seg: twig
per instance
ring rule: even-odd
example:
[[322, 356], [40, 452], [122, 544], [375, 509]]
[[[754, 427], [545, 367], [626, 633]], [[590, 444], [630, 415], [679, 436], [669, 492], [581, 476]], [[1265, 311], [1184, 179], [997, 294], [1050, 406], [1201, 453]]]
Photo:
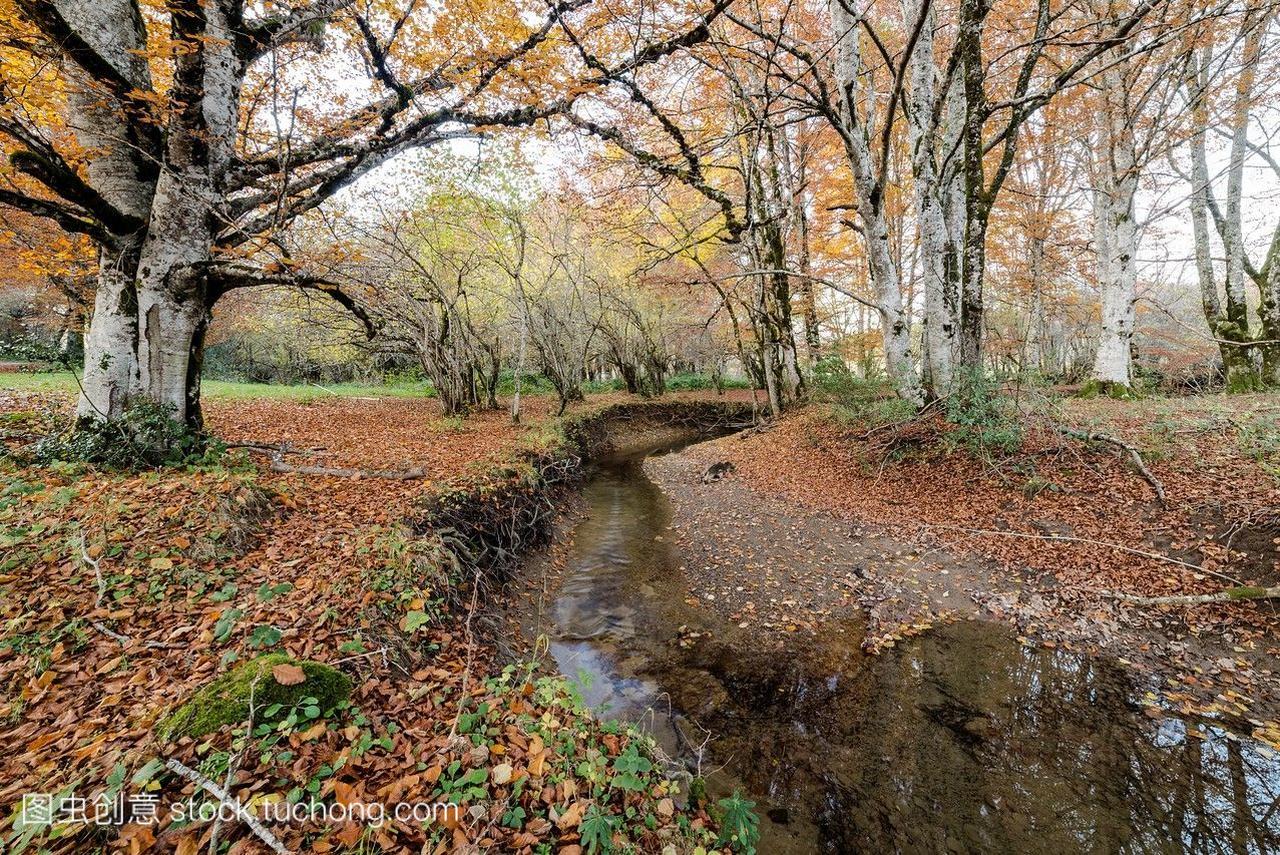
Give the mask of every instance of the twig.
[[196, 785], [217, 799], [222, 805], [230, 808], [240, 820], [244, 822], [267, 846], [279, 855], [292, 855], [291, 851], [287, 848], [248, 810], [225, 790], [209, 779], [175, 759], [168, 759], [165, 766], [180, 777]]
[[922, 523], [925, 528], [937, 528], [954, 530], [977, 535], [989, 535], [1038, 540], [1081, 543], [1105, 547], [1130, 554], [1175, 565], [1201, 573], [1212, 575], [1237, 585], [1242, 585], [1240, 580], [1217, 571], [1182, 560], [1110, 542], [1080, 537], [1064, 535], [1043, 535], [1001, 530], [976, 529], [953, 525]]
[[1161, 506], [1166, 506], [1166, 495], [1163, 485], [1159, 480], [1147, 467], [1139, 451], [1132, 445], [1110, 435], [1092, 432], [1082, 431], [1064, 427], [1058, 427], [1059, 431], [1068, 436], [1087, 442], [1101, 442], [1113, 445], [1122, 449], [1127, 452], [1132, 463], [1139, 473], [1152, 487]]
[[318, 456], [331, 456], [332, 452], [323, 447], [316, 447], [305, 449], [292, 446], [286, 441], [276, 444], [263, 443], [251, 441], [229, 442], [223, 444], [229, 449], [240, 448], [274, 455], [295, 454]]
[[387, 666], [387, 659], [388, 647], [384, 645], [379, 649], [349, 656], [336, 660], [329, 664], [333, 666], [344, 663], [376, 656], [381, 655], [384, 665]]
[[[228, 764], [223, 786], [224, 791], [229, 792], [235, 775], [238, 770], [252, 738], [256, 715], [255, 695], [257, 685], [262, 676], [259, 672], [250, 684], [249, 697], [249, 716], [245, 740], [240, 750]], [[220, 810], [215, 819], [209, 840], [208, 851], [215, 855], [218, 851], [218, 843], [223, 822], [223, 816]]]
[[464, 633], [467, 639], [467, 646], [464, 670], [462, 676], [458, 712], [451, 725], [449, 736], [451, 740], [457, 736], [457, 730], [460, 718], [464, 710], [463, 704], [468, 696], [468, 686], [471, 674], [475, 647], [475, 642], [472, 630], [472, 623], [478, 607], [478, 597], [481, 584], [482, 569], [477, 565], [475, 571], [471, 600], [464, 626]]
[[[84, 564], [92, 568], [95, 574], [97, 589], [97, 594], [95, 602], [95, 610], [101, 607], [107, 588], [106, 582], [101, 572], [100, 561], [93, 558], [88, 554], [82, 534], [79, 541], [80, 549], [80, 557]], [[89, 623], [95, 629], [124, 646], [133, 642], [132, 638], [112, 630], [100, 621], [91, 619]], [[162, 642], [144, 641], [144, 646], [155, 649], [167, 649], [178, 646]]]

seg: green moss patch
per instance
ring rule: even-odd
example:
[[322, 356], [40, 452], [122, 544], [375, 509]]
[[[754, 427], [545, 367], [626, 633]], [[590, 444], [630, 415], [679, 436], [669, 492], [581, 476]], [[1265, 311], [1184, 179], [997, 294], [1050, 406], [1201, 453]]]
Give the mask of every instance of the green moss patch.
[[[190, 699], [161, 720], [157, 726], [157, 735], [164, 740], [172, 740], [184, 736], [198, 737], [214, 731], [225, 725], [246, 722], [250, 715], [250, 698], [261, 720], [263, 710], [279, 705], [279, 716], [284, 716], [304, 698], [315, 698], [321, 710], [328, 711], [349, 697], [352, 689], [351, 680], [338, 670], [318, 662], [293, 660], [282, 653], [273, 653], [241, 664], [197, 691]], [[272, 668], [284, 664], [296, 665], [302, 669], [305, 679], [294, 685], [283, 685], [272, 675]]]
[[1106, 397], [1115, 400], [1137, 400], [1139, 396], [1133, 387], [1120, 383], [1090, 379], [1084, 384], [1077, 397], [1088, 399]]

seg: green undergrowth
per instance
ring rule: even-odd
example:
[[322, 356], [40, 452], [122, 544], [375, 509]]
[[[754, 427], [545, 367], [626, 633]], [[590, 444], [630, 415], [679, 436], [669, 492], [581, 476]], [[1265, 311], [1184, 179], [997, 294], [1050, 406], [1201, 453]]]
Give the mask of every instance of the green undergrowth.
[[218, 465], [225, 454], [225, 446], [211, 436], [195, 430], [175, 419], [174, 408], [149, 402], [139, 402], [127, 408], [119, 418], [109, 420], [82, 418], [72, 421], [58, 414], [52, 417], [45, 434], [31, 449], [34, 461], [47, 464], [55, 461], [85, 463], [105, 468], [126, 471], [183, 466]]
[[[492, 768], [487, 776], [456, 761], [447, 767], [433, 796], [440, 800], [507, 797], [509, 805], [501, 824], [515, 827], [557, 818], [548, 806], [539, 803], [536, 787], [522, 785], [531, 771], [545, 784], [568, 781], [579, 806], [576, 817], [581, 849], [588, 853], [655, 852], [670, 844], [682, 851], [756, 852], [759, 824], [751, 803], [738, 794], [708, 805], [703, 784], [663, 756], [654, 739], [631, 724], [596, 718], [571, 683], [561, 676], [533, 677], [536, 665], [510, 665], [485, 681], [485, 696], [471, 702], [457, 718], [457, 731], [472, 745], [471, 755], [487, 759]], [[503, 764], [511, 732], [520, 733], [527, 749], [523, 759]], [[510, 781], [510, 792], [495, 792], [494, 783]], [[507, 767], [495, 776], [493, 765]]]

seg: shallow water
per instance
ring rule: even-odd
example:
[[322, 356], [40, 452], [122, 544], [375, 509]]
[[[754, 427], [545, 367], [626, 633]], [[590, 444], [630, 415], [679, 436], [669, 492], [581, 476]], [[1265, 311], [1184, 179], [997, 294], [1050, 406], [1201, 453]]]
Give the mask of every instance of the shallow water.
[[939, 628], [876, 657], [861, 653], [859, 624], [832, 627], [822, 638], [787, 637], [785, 647], [687, 603], [679, 559], [666, 534], [671, 512], [663, 492], [643, 473], [642, 458], [635, 456], [605, 462], [583, 493], [588, 513], [574, 530], [568, 567], [550, 610], [551, 651], [562, 672], [578, 681], [586, 701], [603, 714], [640, 722], [652, 731], [669, 755], [706, 775], [713, 796], [741, 787], [762, 816], [760, 853], [855, 852], [1104, 852], [1280, 852], [1280, 754], [1218, 723], [1152, 716], [1140, 702], [1146, 693], [1120, 665], [1109, 660], [1022, 646], [1003, 625], [972, 621]]

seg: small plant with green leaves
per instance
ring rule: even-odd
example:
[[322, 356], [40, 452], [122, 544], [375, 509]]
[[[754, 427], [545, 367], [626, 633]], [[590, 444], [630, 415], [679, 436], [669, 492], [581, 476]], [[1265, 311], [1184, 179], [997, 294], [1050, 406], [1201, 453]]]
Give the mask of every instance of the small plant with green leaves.
[[619, 818], [603, 811], [593, 802], [586, 811], [580, 824], [580, 836], [586, 855], [606, 855], [614, 851], [613, 836], [618, 830], [620, 823]]
[[747, 855], [754, 855], [759, 840], [758, 817], [754, 812], [755, 803], [744, 798], [739, 790], [735, 789], [731, 797], [722, 799], [717, 803], [720, 810], [720, 833], [717, 839], [717, 845], [729, 846], [733, 851]]
[[994, 451], [1009, 455], [1021, 446], [1023, 434], [1021, 421], [1013, 404], [1000, 393], [999, 384], [990, 379], [980, 370], [966, 370], [958, 373], [954, 387], [946, 403], [946, 416], [950, 426], [949, 437], [952, 442], [967, 449], [976, 456], [988, 459]]

